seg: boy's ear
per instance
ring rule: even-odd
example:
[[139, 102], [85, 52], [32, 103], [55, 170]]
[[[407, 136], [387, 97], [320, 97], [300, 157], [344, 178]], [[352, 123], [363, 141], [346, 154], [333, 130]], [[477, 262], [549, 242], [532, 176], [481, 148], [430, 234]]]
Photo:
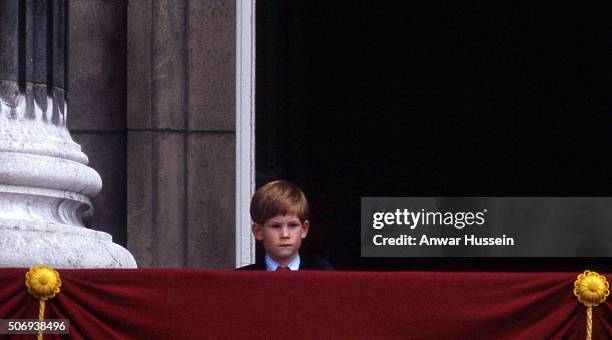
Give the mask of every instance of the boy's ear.
[[309, 230], [309, 221], [307, 220], [305, 220], [303, 224], [302, 237], [302, 239], [306, 238], [307, 235]]
[[257, 223], [253, 223], [252, 226], [252, 232], [256, 240], [262, 240], [263, 238], [263, 230], [262, 226]]

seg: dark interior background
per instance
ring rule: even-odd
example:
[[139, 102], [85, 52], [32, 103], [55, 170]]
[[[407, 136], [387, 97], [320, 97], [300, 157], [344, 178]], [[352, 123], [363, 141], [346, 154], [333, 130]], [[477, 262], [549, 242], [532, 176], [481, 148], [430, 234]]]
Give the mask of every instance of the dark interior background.
[[272, 179], [283, 178], [296, 182], [306, 193], [312, 205], [312, 229], [303, 251], [326, 255], [338, 269], [499, 270], [585, 270], [584, 265], [605, 266], [612, 264], [608, 258], [546, 258], [360, 259], [360, 196], [609, 196], [612, 188], [608, 163], [612, 132], [609, 80], [610, 76], [608, 43], [612, 35], [603, 10], [577, 3], [569, 4], [508, 3], [504, 5], [484, 1], [460, 2], [350, 1], [261, 1], [257, 3], [256, 100], [256, 163], [257, 187]]

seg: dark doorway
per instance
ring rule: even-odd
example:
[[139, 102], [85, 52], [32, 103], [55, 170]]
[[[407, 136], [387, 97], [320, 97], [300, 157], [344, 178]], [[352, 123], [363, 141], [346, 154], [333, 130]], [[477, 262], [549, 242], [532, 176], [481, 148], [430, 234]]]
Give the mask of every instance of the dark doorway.
[[262, 1], [257, 3], [256, 164], [257, 186], [276, 178], [291, 179], [303, 188], [313, 205], [312, 232], [306, 250], [327, 254], [339, 269], [470, 269], [529, 270], [582, 268], [584, 263], [607, 263], [606, 259], [469, 259], [361, 259], [359, 233], [360, 196], [608, 196], [612, 190], [607, 152], [611, 144], [612, 120], [609, 110], [609, 71], [606, 48], [610, 33], [604, 26], [605, 16], [574, 4], [570, 6], [508, 3], [504, 6], [485, 1], [461, 2], [350, 1]]

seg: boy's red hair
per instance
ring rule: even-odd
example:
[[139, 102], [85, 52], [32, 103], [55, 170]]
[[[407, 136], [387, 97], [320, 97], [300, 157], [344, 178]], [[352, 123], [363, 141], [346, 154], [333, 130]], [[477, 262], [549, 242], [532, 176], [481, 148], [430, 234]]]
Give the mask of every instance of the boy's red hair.
[[294, 214], [299, 218], [302, 223], [309, 218], [309, 204], [304, 193], [298, 186], [291, 182], [284, 180], [276, 180], [268, 183], [258, 189], [251, 200], [250, 211], [251, 217], [254, 222], [262, 225], [268, 220], [278, 215]]

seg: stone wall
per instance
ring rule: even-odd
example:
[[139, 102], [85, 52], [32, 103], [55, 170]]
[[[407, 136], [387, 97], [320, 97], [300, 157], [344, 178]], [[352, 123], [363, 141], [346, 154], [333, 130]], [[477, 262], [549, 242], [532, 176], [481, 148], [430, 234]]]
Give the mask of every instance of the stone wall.
[[89, 224], [112, 235], [116, 243], [127, 245], [140, 267], [190, 267], [233, 268], [235, 260], [235, 122], [236, 1], [136, 0], [129, 1], [73, 0], [70, 4], [70, 57], [69, 61], [70, 125], [73, 135], [89, 156], [91, 166], [101, 174], [103, 181], [102, 193], [93, 201], [96, 211]]
[[89, 156], [90, 164], [102, 177], [103, 185], [101, 193], [93, 199], [94, 216], [86, 222], [90, 227], [112, 234], [114, 242], [126, 247], [126, 190], [126, 146], [127, 142], [126, 129], [126, 62], [127, 8], [124, 0], [102, 0], [78, 0], [69, 2], [69, 57], [68, 62], [69, 128], [75, 141], [81, 145], [85, 153]]

